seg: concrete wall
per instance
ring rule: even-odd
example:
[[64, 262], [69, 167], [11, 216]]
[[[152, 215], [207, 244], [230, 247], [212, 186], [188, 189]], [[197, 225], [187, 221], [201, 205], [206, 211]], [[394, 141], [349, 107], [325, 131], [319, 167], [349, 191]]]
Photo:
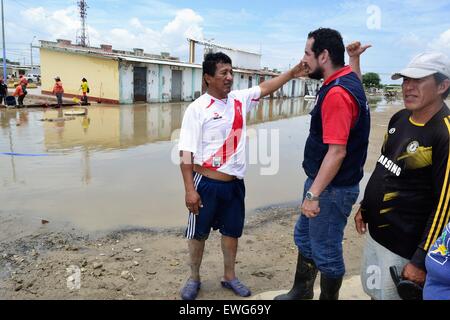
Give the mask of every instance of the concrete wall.
[[[274, 93], [274, 98], [289, 97], [299, 97], [304, 96], [305, 90], [305, 81], [302, 79], [294, 79], [285, 84], [285, 85]], [[233, 90], [238, 90], [247, 89], [249, 85], [249, 77], [252, 76], [252, 86], [258, 85], [261, 77], [260, 75], [235, 72], [233, 77], [234, 81], [233, 86]], [[267, 81], [273, 79], [273, 76], [264, 76], [266, 82]], [[295, 80], [294, 94], [292, 94], [292, 87]]]
[[150, 102], [159, 102], [159, 95], [160, 87], [159, 89], [160, 84], [159, 77], [159, 65], [149, 64], [147, 66], [147, 101]]
[[120, 98], [119, 85], [119, 66], [118, 61], [83, 55], [57, 51], [41, 48], [40, 53], [42, 90], [46, 93], [51, 92], [55, 83], [54, 76], [60, 76], [66, 94], [80, 96], [80, 90], [81, 80], [84, 76], [88, 81], [90, 88], [89, 97], [96, 99], [101, 99], [107, 102], [118, 102]]
[[159, 65], [159, 84], [160, 89], [158, 99], [159, 97], [159, 102], [170, 102], [171, 98], [171, 91], [172, 71], [170, 67], [170, 66], [163, 65]]
[[120, 79], [120, 103], [130, 104], [134, 102], [134, 93], [133, 74], [134, 66], [143, 67], [147, 68], [147, 102], [153, 103], [170, 102], [172, 95], [172, 72], [173, 68], [177, 68], [182, 71], [182, 101], [193, 101], [196, 93], [201, 95], [202, 70], [197, 68], [175, 67], [163, 65], [125, 62], [121, 62], [119, 67]]
[[120, 90], [120, 103], [130, 104], [133, 103], [134, 99], [133, 94], [133, 65], [129, 63], [123, 62], [121, 62], [119, 66]]
[[255, 74], [251, 74], [235, 72], [233, 78], [234, 81], [233, 86], [233, 90], [239, 90], [248, 89], [249, 85], [250, 77], [252, 77], [252, 87], [258, 85], [259, 83], [259, 76]]
[[159, 76], [160, 70], [158, 65], [153, 64], [149, 64], [126, 62], [121, 62], [119, 70], [120, 70], [120, 102], [126, 104], [130, 104], [134, 103], [134, 67], [142, 67], [147, 68], [147, 102], [160, 102], [160, 80]]
[[192, 76], [192, 69], [190, 68], [183, 68], [182, 73], [182, 100], [185, 101], [193, 101], [193, 94], [192, 85], [193, 81]]
[[236, 50], [230, 50], [222, 48], [221, 48], [216, 50], [216, 51], [220, 51], [226, 54], [231, 58], [233, 66], [237, 67], [238, 68], [253, 69], [257, 70], [261, 68], [261, 55], [257, 54], [249, 53]]
[[193, 83], [193, 88], [192, 86], [194, 101], [195, 99], [197, 94], [197, 96], [200, 96], [202, 93], [202, 82], [203, 80], [202, 69], [192, 69], [193, 71], [192, 75]]
[[240, 79], [240, 74], [236, 73], [234, 73], [233, 76], [233, 83], [232, 90], [237, 90], [239, 89]]
[[249, 75], [245, 74], [240, 74], [239, 79], [239, 86], [238, 90], [248, 89], [248, 79]]

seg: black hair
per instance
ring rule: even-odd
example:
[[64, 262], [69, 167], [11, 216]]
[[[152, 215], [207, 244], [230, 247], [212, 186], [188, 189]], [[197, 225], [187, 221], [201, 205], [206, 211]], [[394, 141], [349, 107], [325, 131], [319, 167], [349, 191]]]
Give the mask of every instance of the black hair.
[[[226, 64], [232, 64], [232, 61], [230, 57], [225, 54], [221, 52], [216, 52], [218, 53], [210, 53], [206, 54], [204, 59], [203, 66], [203, 77], [207, 74], [213, 77], [214, 77], [217, 69], [217, 64], [221, 63]], [[207, 82], [206, 85], [208, 86]]]
[[337, 31], [332, 29], [326, 28], [320, 28], [314, 31], [313, 31], [308, 34], [308, 39], [312, 38], [315, 40], [312, 47], [312, 51], [314, 52], [316, 59], [324, 50], [328, 51], [332, 62], [335, 67], [343, 67], [345, 64], [345, 48], [341, 34]]
[[[448, 77], [441, 73], [435, 73], [434, 76], [436, 82], [439, 86], [443, 81], [450, 79]], [[449, 97], [450, 90], [450, 86], [449, 89], [445, 92], [442, 95], [443, 100], [447, 99], [448, 95]]]
[[84, 78], [83, 77], [82, 82], [87, 82], [86, 78]]

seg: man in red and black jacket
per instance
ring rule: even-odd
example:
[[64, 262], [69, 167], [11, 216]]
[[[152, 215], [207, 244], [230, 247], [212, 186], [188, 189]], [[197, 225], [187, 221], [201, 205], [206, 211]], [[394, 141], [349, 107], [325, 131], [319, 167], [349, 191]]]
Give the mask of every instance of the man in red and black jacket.
[[[350, 66], [345, 66], [345, 49], [342, 37], [336, 30], [321, 28], [309, 33], [303, 60], [310, 70], [308, 76], [313, 79], [326, 79], [317, 95], [316, 104], [311, 113], [310, 133], [305, 148], [303, 167], [308, 178], [304, 186], [303, 203], [301, 207], [302, 214], [298, 220], [294, 232], [294, 239], [299, 251], [294, 286], [287, 294], [276, 297], [276, 300], [312, 299], [314, 282], [319, 270], [321, 274], [320, 285], [321, 289], [320, 300], [337, 300], [345, 271], [342, 245], [344, 230], [353, 205], [357, 200], [359, 193], [359, 183], [363, 176], [363, 167], [366, 160], [370, 125], [370, 112], [360, 77]], [[359, 73], [359, 55], [369, 46], [363, 47], [359, 44], [357, 50], [358, 63], [357, 68]]]

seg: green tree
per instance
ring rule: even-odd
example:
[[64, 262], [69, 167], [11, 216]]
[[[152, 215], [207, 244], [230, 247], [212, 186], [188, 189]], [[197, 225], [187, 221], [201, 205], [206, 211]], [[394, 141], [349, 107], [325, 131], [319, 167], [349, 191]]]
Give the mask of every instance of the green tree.
[[364, 85], [366, 88], [370, 88], [374, 87], [379, 88], [381, 80], [379, 75], [376, 73], [370, 72], [363, 75], [363, 79], [362, 81]]
[[[12, 62], [11, 61], [7, 59], [6, 60], [6, 61], [8, 64]], [[0, 58], [0, 62], [3, 63], [3, 58]]]

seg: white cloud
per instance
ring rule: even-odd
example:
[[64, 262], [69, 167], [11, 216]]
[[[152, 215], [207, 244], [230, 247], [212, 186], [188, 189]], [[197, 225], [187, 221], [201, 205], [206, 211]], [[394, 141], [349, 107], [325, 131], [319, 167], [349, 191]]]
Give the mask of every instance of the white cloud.
[[424, 44], [423, 40], [417, 35], [414, 33], [411, 32], [407, 34], [402, 36], [400, 40], [400, 43], [405, 46], [415, 48], [419, 48], [423, 46]]
[[37, 27], [40, 32], [47, 36], [51, 36], [51, 38], [57, 38], [72, 39], [80, 27], [80, 23], [78, 17], [77, 8], [73, 6], [67, 8], [50, 12], [41, 7], [27, 9], [22, 12], [22, 16], [25, 24], [33, 27]]
[[203, 30], [201, 26], [203, 22], [203, 18], [192, 10], [190, 9], [184, 9], [177, 12], [175, 19], [169, 23], [165, 26], [162, 32], [162, 41], [167, 47], [172, 48], [176, 54], [181, 55], [185, 55], [188, 51], [187, 49], [188, 47], [186, 38], [190, 37], [198, 39], [203, 39]]
[[130, 20], [130, 25], [134, 28], [139, 29], [144, 28], [142, 24], [138, 18], [135, 17]]
[[[146, 27], [138, 17], [132, 17], [124, 28], [117, 28], [101, 31], [88, 26], [88, 31], [91, 45], [96, 46], [103, 44], [111, 44], [113, 48], [122, 49], [141, 48], [150, 53], [159, 53], [162, 51], [167, 51], [174, 55], [186, 60], [188, 53], [188, 44], [186, 38], [191, 37], [199, 39], [203, 39], [203, 30], [202, 25], [204, 20], [201, 16], [191, 9], [184, 9], [174, 12], [174, 18], [170, 21], [160, 30], [156, 30]], [[39, 7], [37, 8], [30, 8], [22, 12], [22, 16], [24, 24], [39, 31], [39, 38], [43, 40], [55, 40], [59, 38], [67, 39], [75, 42], [77, 32], [80, 28], [79, 16], [76, 7], [69, 7], [65, 9], [52, 11]]]
[[104, 34], [103, 42], [111, 43], [113, 47], [132, 48], [141, 48], [150, 53], [158, 53], [162, 51], [166, 51], [185, 60], [188, 54], [188, 46], [186, 38], [191, 37], [199, 39], [203, 39], [203, 30], [202, 28], [203, 18], [191, 9], [184, 9], [176, 12], [174, 19], [165, 25], [163, 29], [159, 31], [150, 28], [146, 28], [138, 18], [132, 18], [129, 23], [131, 28], [116, 28]]
[[430, 48], [434, 50], [445, 52], [449, 52], [450, 50], [450, 29], [448, 29], [448, 30], [444, 32], [436, 39], [430, 44]]

